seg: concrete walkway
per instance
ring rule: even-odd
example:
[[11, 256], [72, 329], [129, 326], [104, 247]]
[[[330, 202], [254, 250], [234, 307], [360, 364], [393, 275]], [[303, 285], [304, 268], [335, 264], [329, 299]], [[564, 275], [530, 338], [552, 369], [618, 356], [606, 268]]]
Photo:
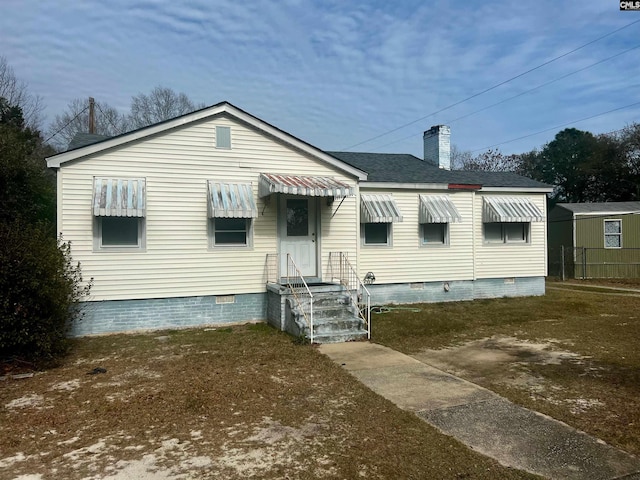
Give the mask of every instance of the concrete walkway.
[[423, 363], [413, 358], [386, 347], [368, 342], [334, 344], [321, 344], [320, 350], [375, 392], [391, 401], [401, 408], [415, 413], [425, 421], [477, 451], [495, 459], [504, 465], [534, 473], [552, 479], [608, 479], [640, 480], [640, 460], [603, 442], [549, 417], [516, 405], [488, 390]]

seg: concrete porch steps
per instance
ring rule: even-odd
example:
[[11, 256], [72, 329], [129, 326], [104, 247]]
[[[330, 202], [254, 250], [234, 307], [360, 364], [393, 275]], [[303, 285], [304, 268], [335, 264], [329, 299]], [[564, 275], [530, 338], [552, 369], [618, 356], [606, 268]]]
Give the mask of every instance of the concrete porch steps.
[[[359, 317], [357, 309], [352, 305], [350, 296], [343, 286], [338, 284], [324, 284], [310, 287], [313, 297], [313, 343], [335, 343], [367, 339], [367, 331], [363, 320]], [[310, 340], [312, 336], [302, 310], [293, 296], [290, 290], [283, 285], [267, 287], [273, 294], [274, 306], [277, 297], [280, 305], [280, 328], [297, 337], [303, 337]], [[303, 308], [308, 312], [309, 299], [303, 297]]]

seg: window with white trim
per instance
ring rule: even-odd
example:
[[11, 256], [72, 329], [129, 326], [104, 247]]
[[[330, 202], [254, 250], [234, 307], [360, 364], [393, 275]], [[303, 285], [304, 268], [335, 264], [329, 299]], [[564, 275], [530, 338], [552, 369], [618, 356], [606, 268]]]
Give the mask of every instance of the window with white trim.
[[391, 223], [362, 223], [362, 237], [364, 245], [391, 245]]
[[422, 245], [449, 245], [449, 223], [425, 223], [420, 225], [421, 227]]
[[216, 144], [216, 148], [225, 149], [231, 149], [231, 128], [227, 126], [216, 126], [216, 134], [215, 140]]
[[484, 243], [529, 243], [530, 222], [505, 222], [503, 223], [483, 223]]
[[251, 218], [210, 218], [211, 240], [212, 246], [249, 246], [251, 241]]
[[621, 220], [617, 219], [613, 220], [604, 220], [604, 248], [622, 248], [622, 229]]
[[93, 182], [94, 186], [92, 207], [93, 215], [93, 245], [95, 251], [103, 251], [112, 250], [117, 251], [141, 249], [145, 249], [145, 221], [146, 209], [145, 204], [146, 178], [116, 178], [94, 177]]
[[140, 247], [141, 243], [140, 232], [140, 219], [133, 217], [98, 217], [100, 236], [100, 247]]

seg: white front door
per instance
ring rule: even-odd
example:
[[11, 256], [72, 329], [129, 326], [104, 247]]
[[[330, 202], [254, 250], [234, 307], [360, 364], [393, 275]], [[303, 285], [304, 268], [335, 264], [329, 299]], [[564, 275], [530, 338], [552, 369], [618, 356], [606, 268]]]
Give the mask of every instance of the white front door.
[[316, 232], [316, 214], [317, 202], [315, 197], [292, 197], [282, 196], [280, 203], [279, 232], [281, 260], [281, 276], [287, 276], [287, 253], [291, 256], [303, 276], [316, 277], [317, 273], [317, 258], [316, 253], [317, 249]]

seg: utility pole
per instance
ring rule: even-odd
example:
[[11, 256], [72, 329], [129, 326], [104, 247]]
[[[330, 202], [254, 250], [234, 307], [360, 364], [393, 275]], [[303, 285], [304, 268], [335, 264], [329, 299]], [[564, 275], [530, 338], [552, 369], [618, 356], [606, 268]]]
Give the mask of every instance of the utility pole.
[[89, 97], [89, 132], [90, 134], [94, 134], [96, 133], [95, 124], [95, 101], [93, 97]]

